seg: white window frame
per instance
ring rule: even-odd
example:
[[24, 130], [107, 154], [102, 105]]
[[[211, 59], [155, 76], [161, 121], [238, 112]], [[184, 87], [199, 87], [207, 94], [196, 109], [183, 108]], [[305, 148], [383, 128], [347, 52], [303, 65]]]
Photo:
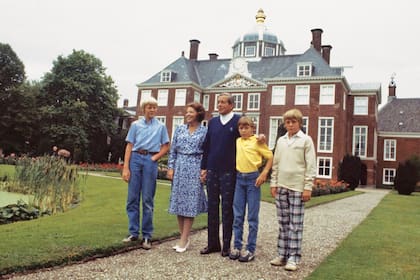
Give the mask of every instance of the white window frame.
[[384, 168], [383, 171], [383, 179], [382, 181], [383, 185], [393, 185], [396, 173], [396, 169], [394, 168]]
[[286, 86], [274, 86], [272, 87], [271, 104], [274, 105], [285, 105], [286, 97]]
[[251, 111], [256, 111], [260, 109], [260, 93], [249, 93], [248, 96], [247, 109]]
[[185, 89], [176, 89], [175, 91], [175, 95], [174, 106], [185, 106], [186, 104], [186, 96], [187, 90]]
[[172, 74], [172, 72], [170, 71], [165, 70], [161, 72], [160, 78], [160, 82], [171, 82]]
[[308, 77], [312, 76], [312, 64], [310, 63], [300, 63], [298, 64], [297, 65], [297, 77]]
[[159, 121], [165, 125], [166, 125], [166, 116], [156, 116], [155, 118]]
[[334, 105], [335, 103], [335, 86], [334, 84], [330, 84], [328, 85], [321, 85], [320, 88], [319, 104], [322, 105]]
[[243, 94], [241, 93], [237, 93], [235, 94], [231, 94], [233, 98], [234, 105], [233, 110], [236, 111], [241, 111], [243, 106]]
[[240, 54], [241, 45], [239, 44], [237, 45], [233, 48], [233, 57], [237, 57], [241, 55]]
[[[324, 178], [328, 178], [328, 179], [332, 178], [333, 158], [331, 157], [317, 157], [317, 176], [315, 177]], [[325, 175], [328, 169], [329, 175]], [[329, 165], [326, 165], [326, 164], [328, 160]], [[321, 162], [322, 160], [322, 164], [321, 166]]]
[[209, 110], [210, 96], [209, 94], [205, 94], [204, 96], [203, 94], [203, 104], [202, 104], [205, 110], [207, 111]]
[[384, 147], [383, 160], [386, 161], [396, 161], [396, 154], [397, 148], [396, 150], [397, 141], [394, 139], [384, 139]]
[[275, 48], [267, 46], [264, 49], [264, 56], [268, 57], [275, 56]]
[[216, 111], [217, 113], [218, 109], [218, 96], [221, 94], [215, 94], [214, 107], [214, 111]]
[[152, 98], [152, 90], [141, 90], [141, 94], [140, 103], [141, 105], [142, 100], [145, 100], [150, 98], [151, 96]]
[[308, 85], [296, 85], [295, 90], [295, 105], [309, 105], [310, 95], [310, 86]]
[[[332, 117], [319, 117], [318, 122], [318, 152], [324, 152], [331, 153], [333, 152], [334, 142], [334, 118]], [[328, 121], [331, 120], [331, 124], [322, 124], [323, 121]], [[328, 148], [328, 137], [330, 138], [329, 149]]]
[[194, 91], [194, 102], [196, 102], [200, 103], [201, 99], [201, 95], [200, 92], [196, 91]]
[[254, 45], [248, 45], [250, 46], [245, 46], [244, 51], [245, 49], [244, 54], [244, 56], [247, 57], [255, 57], [256, 55], [256, 46]]
[[354, 115], [368, 115], [369, 102], [369, 98], [367, 97], [356, 96], [355, 98], [354, 96]]
[[160, 89], [159, 88], [157, 97], [158, 105], [159, 106], [167, 106], [168, 102], [168, 89]]
[[[368, 126], [353, 126], [353, 137], [352, 150], [352, 154], [361, 158], [366, 158], [367, 156], [368, 135]], [[357, 148], [357, 146], [362, 146], [362, 148]]]
[[269, 131], [269, 140], [268, 145], [270, 149], [274, 149], [276, 143], [278, 127], [283, 123], [283, 117], [279, 116], [271, 116], [269, 119], [269, 126], [270, 124]]
[[176, 128], [180, 125], [184, 124], [184, 116], [173, 116], [172, 123], [172, 133], [171, 138], [172, 140], [175, 133]]

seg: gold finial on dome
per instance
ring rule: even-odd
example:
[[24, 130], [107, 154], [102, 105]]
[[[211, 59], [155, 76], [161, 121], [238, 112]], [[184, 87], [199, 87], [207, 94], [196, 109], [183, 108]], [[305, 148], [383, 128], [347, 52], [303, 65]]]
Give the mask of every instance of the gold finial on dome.
[[256, 22], [259, 23], [264, 23], [264, 22], [266, 18], [265, 14], [264, 13], [263, 9], [260, 8], [257, 13], [256, 18]]

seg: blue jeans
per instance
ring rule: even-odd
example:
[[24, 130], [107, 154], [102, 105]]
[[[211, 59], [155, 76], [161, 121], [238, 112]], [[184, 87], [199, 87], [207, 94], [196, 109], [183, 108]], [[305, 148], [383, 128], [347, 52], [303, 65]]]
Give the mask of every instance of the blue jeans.
[[259, 214], [261, 194], [261, 188], [254, 185], [259, 175], [259, 172], [243, 173], [237, 172], [236, 183], [233, 206], [234, 214], [234, 221], [233, 225], [234, 237], [234, 248], [240, 250], [242, 249], [243, 233], [243, 228], [246, 209], [246, 205], [248, 204], [248, 221], [249, 227], [248, 240], [246, 248], [250, 252], [254, 253], [256, 249], [256, 243], [258, 230]]
[[220, 250], [221, 246], [220, 247], [219, 229], [220, 223], [219, 212], [220, 196], [222, 201], [222, 218], [223, 240], [222, 250], [225, 251], [229, 250], [232, 236], [233, 212], [233, 208], [232, 208], [235, 186], [235, 175], [234, 171], [221, 171], [207, 170], [207, 181], [208, 207], [208, 247], [215, 250]]
[[142, 198], [142, 234], [143, 238], [151, 239], [153, 231], [153, 219], [154, 199], [156, 188], [156, 183], [158, 168], [158, 163], [151, 160], [151, 154], [144, 155], [133, 152], [130, 159], [130, 178], [128, 184], [128, 193], [126, 209], [129, 222], [129, 233], [134, 236], [139, 237], [140, 210], [139, 208], [140, 200]]

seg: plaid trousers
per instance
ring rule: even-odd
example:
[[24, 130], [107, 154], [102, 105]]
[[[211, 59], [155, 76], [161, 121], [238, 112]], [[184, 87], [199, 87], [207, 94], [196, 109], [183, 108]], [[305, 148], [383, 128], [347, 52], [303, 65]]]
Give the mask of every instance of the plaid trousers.
[[299, 192], [280, 187], [276, 197], [276, 206], [279, 225], [279, 229], [278, 244], [277, 244], [279, 256], [285, 260], [290, 260], [298, 263], [301, 258], [301, 247], [303, 230], [304, 214], [304, 203], [302, 200], [302, 192]]

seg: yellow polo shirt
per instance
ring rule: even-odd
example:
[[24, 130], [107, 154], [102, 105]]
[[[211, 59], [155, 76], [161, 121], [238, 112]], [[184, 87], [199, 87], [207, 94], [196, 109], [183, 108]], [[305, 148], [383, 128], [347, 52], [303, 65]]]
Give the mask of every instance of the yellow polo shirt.
[[244, 173], [248, 173], [258, 171], [258, 168], [261, 166], [263, 158], [268, 159], [272, 158], [273, 154], [266, 144], [261, 144], [257, 142], [257, 137], [254, 135], [249, 138], [243, 138], [241, 137], [236, 140], [236, 149], [237, 147], [236, 156], [236, 168], [238, 172]]

